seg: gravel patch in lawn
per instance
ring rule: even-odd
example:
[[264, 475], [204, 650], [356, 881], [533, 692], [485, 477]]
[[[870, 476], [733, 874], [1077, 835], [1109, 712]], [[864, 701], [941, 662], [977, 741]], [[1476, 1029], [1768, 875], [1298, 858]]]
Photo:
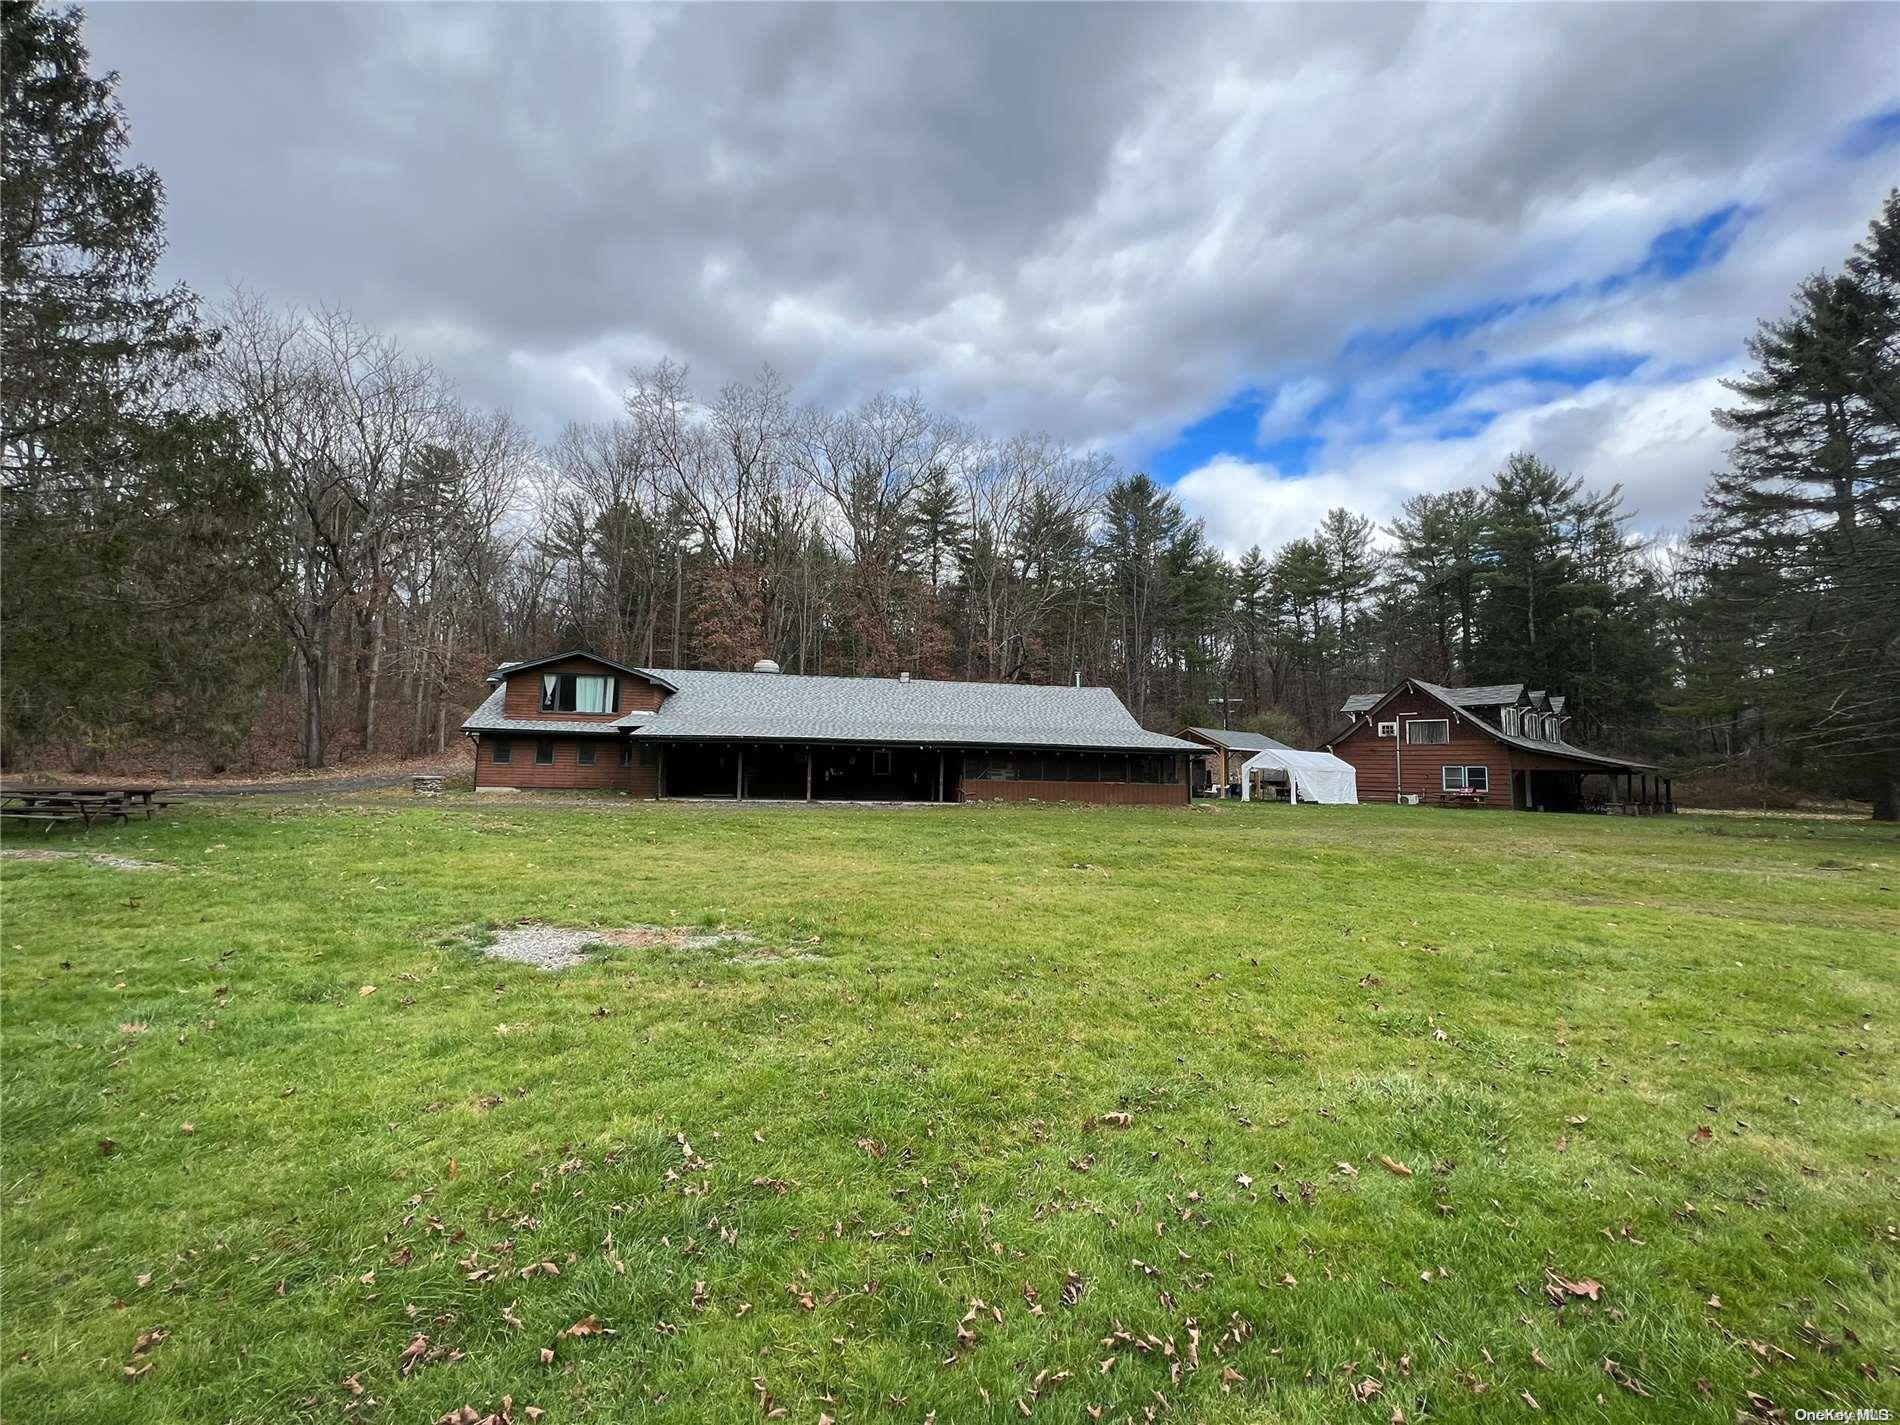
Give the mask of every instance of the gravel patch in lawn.
[[595, 945], [694, 951], [756, 943], [756, 937], [745, 931], [706, 931], [695, 928], [642, 925], [605, 929], [579, 929], [529, 921], [498, 930], [492, 943], [484, 947], [484, 955], [531, 965], [544, 970], [561, 970], [585, 963], [585, 947]]
[[[93, 864], [111, 869], [136, 872], [174, 870], [170, 864], [145, 861], [109, 853], [85, 853], [83, 858]], [[0, 849], [0, 858], [20, 860], [52, 860], [79, 859], [83, 853], [43, 849], [9, 849]]]

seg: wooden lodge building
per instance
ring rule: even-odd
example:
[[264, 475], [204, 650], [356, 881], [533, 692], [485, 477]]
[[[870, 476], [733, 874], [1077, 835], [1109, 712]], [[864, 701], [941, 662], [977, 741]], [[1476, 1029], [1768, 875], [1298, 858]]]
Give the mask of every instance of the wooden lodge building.
[[1355, 694], [1341, 707], [1350, 724], [1325, 749], [1355, 767], [1360, 802], [1419, 801], [1428, 804], [1467, 805], [1524, 810], [1571, 811], [1597, 806], [1610, 811], [1673, 812], [1672, 781], [1651, 765], [1581, 748], [1567, 741], [1566, 698], [1512, 683], [1455, 690], [1413, 678], [1384, 693]]
[[640, 797], [925, 802], [1057, 800], [1123, 805], [1184, 805], [1189, 801], [1188, 758], [1205, 747], [1142, 729], [1111, 689], [912, 679], [786, 675], [764, 660], [750, 673], [638, 668], [584, 652], [502, 665], [486, 678], [494, 690], [461, 726], [476, 745], [476, 788], [481, 789], [609, 789]]

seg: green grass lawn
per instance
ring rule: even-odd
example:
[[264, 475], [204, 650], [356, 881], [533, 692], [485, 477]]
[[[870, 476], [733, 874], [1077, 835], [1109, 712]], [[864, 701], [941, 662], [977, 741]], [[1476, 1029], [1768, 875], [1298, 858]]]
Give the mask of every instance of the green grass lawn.
[[[164, 873], [73, 860], [5, 861], [0, 1411], [8, 1421], [434, 1420], [461, 1407], [571, 1420], [983, 1420], [1378, 1421], [1530, 1416], [1725, 1420], [1755, 1410], [1900, 1405], [1900, 843], [1890, 827], [1687, 817], [1638, 821], [1387, 808], [797, 810], [367, 798], [198, 808], [50, 845], [167, 863]], [[484, 932], [529, 917], [569, 926], [726, 926], [758, 937], [751, 947], [604, 949], [561, 973], [483, 958]]]

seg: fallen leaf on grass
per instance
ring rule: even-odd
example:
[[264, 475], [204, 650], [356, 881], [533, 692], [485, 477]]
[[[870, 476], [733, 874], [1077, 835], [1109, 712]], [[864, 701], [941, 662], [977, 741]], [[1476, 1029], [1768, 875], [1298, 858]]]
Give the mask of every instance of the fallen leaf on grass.
[[373, 994], [377, 992], [377, 986], [365, 984], [358, 991], [360, 997], [365, 997]]
[[1388, 1171], [1400, 1177], [1410, 1178], [1415, 1175], [1410, 1167], [1385, 1155], [1380, 1155], [1380, 1162]]
[[403, 1350], [398, 1360], [399, 1374], [405, 1377], [409, 1375], [429, 1348], [429, 1339], [426, 1334], [418, 1333]]
[[1570, 1280], [1546, 1268], [1545, 1273], [1546, 1279], [1545, 1288], [1547, 1296], [1553, 1305], [1562, 1306], [1568, 1298], [1582, 1297], [1594, 1302], [1599, 1300], [1602, 1289], [1601, 1284], [1590, 1278]]
[[1366, 1376], [1352, 1386], [1352, 1392], [1357, 1401], [1362, 1404], [1366, 1403], [1382, 1392], [1383, 1382], [1371, 1376]]
[[1688, 1141], [1699, 1144], [1712, 1141], [1713, 1133], [1710, 1127], [1703, 1125], [1696, 1128], [1688, 1137]]
[[1606, 1373], [1622, 1387], [1634, 1394], [1643, 1397], [1648, 1397], [1652, 1394], [1617, 1362], [1606, 1357], [1603, 1363]]
[[1535, 1398], [1528, 1390], [1520, 1390], [1520, 1398], [1527, 1406], [1533, 1410], [1541, 1410], [1541, 1407]]
[[559, 1332], [558, 1338], [579, 1338], [597, 1335], [610, 1335], [615, 1333], [601, 1324], [596, 1315], [590, 1314]]
[[1349, 1162], [1341, 1160], [1336, 1163], [1336, 1168], [1342, 1176], [1353, 1177], [1358, 1176], [1358, 1169]]

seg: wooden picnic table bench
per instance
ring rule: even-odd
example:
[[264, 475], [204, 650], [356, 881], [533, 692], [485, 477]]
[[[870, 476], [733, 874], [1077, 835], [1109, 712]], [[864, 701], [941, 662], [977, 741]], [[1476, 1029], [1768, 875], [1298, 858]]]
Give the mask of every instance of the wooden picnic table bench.
[[89, 829], [95, 819], [116, 819], [122, 823], [128, 820], [130, 808], [142, 808], [149, 820], [153, 807], [171, 804], [155, 796], [163, 787], [23, 787], [0, 789], [0, 818], [25, 822], [43, 822], [48, 833], [56, 822], [79, 820]]

